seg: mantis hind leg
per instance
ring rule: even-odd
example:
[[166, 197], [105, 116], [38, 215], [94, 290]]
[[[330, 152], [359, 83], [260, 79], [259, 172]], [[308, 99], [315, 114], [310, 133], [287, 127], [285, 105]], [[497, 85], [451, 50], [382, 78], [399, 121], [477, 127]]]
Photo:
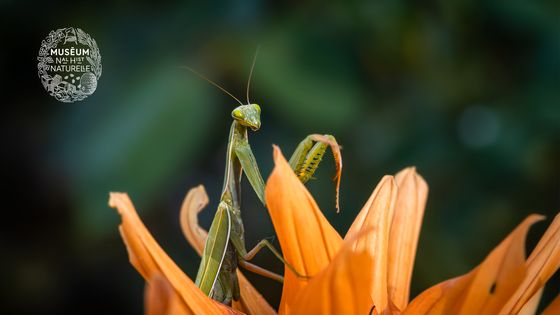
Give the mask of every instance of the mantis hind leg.
[[340, 147], [333, 135], [325, 135], [313, 134], [308, 136], [300, 142], [289, 161], [290, 166], [301, 181], [305, 183], [312, 178], [320, 163], [328, 147], [330, 147], [333, 154], [336, 166], [336, 173], [333, 179], [336, 183], [336, 205], [337, 213], [339, 210], [339, 191], [342, 162]]
[[256, 265], [244, 260], [240, 260], [239, 262], [239, 266], [246, 270], [250, 271], [256, 274], [272, 279], [281, 283], [283, 283], [283, 276]]
[[[277, 281], [282, 282], [284, 278], [272, 272], [258, 266], [248, 263], [248, 261], [252, 260], [258, 252], [264, 248], [268, 248], [274, 255], [278, 259], [299, 278], [308, 279], [311, 277], [302, 274], [295, 269], [290, 263], [285, 260], [277, 249], [268, 241], [268, 240], [264, 239], [257, 243], [257, 244], [254, 248], [247, 252], [244, 248], [237, 251], [240, 255], [239, 261], [239, 265], [243, 267], [248, 270]], [[252, 267], [258, 267], [256, 268], [250, 268]]]

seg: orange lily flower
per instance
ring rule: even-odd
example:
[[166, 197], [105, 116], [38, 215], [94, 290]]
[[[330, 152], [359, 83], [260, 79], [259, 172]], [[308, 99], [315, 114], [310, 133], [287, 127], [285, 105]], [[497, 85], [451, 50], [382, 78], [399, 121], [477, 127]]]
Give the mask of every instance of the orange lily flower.
[[[285, 259], [299, 271], [311, 278], [298, 278], [289, 269], [285, 269], [285, 278], [279, 313], [284, 314], [516, 314], [534, 314], [545, 283], [560, 267], [560, 216], [556, 217], [528, 258], [525, 258], [525, 236], [530, 226], [543, 218], [536, 215], [530, 216], [490, 253], [483, 263], [467, 274], [433, 286], [409, 303], [409, 291], [413, 265], [428, 189], [427, 185], [413, 168], [407, 168], [394, 176], [385, 176], [378, 185], [343, 239], [328, 222], [309, 193], [293, 173], [279, 149], [274, 147], [275, 167], [267, 182], [265, 194], [267, 204]], [[147, 281], [146, 310], [148, 314], [217, 314], [237, 312], [206, 297], [160, 248], [140, 220], [126, 194], [112, 194], [110, 204], [118, 209], [123, 220], [120, 230], [128, 249], [131, 262]], [[186, 238], [200, 255], [207, 233], [198, 224], [197, 215], [208, 202], [204, 189], [200, 186], [188, 192], [181, 211], [181, 225]], [[237, 310], [250, 314], [274, 314], [275, 312], [239, 271], [241, 302], [232, 306]], [[557, 297], [543, 314], [558, 314], [560, 310], [560, 298]]]

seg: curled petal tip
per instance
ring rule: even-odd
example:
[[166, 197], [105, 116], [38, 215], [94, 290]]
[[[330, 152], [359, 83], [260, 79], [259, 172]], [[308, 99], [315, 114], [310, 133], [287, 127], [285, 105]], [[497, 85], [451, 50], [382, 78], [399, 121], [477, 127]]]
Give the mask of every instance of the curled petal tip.
[[203, 251], [207, 236], [207, 231], [200, 226], [198, 220], [198, 214], [205, 208], [209, 201], [207, 194], [203, 185], [199, 185], [189, 190], [182, 204], [180, 212], [180, 222], [181, 228], [185, 237], [190, 244], [197, 252], [200, 256]]
[[108, 205], [113, 208], [117, 208], [119, 211], [120, 213], [120, 209], [118, 209], [119, 203], [119, 201], [123, 199], [128, 197], [128, 195], [127, 193], [117, 192], [110, 192], [109, 197]]
[[276, 164], [278, 157], [279, 159], [279, 155], [281, 155], [281, 151], [279, 147], [277, 145], [273, 144], [273, 159]]
[[416, 170], [416, 167], [414, 166], [410, 166], [403, 169], [396, 174], [396, 177], [399, 179], [403, 179], [414, 176], [419, 176]]
[[531, 222], [535, 222], [542, 221], [546, 219], [546, 217], [545, 215], [537, 214], [531, 214], [525, 219], [531, 221]]
[[115, 201], [114, 199], [118, 193], [114, 192], [110, 192], [109, 195], [108, 205], [111, 207], [115, 207]]

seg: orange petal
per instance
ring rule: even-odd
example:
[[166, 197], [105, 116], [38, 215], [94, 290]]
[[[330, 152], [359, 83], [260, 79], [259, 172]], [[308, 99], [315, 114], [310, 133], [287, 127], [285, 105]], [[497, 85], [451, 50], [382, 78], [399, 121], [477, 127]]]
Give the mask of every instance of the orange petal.
[[168, 281], [160, 275], [155, 274], [149, 284], [146, 285], [145, 294], [145, 315], [182, 315], [193, 314], [187, 307], [174, 291]]
[[389, 242], [388, 284], [389, 298], [395, 305], [399, 309], [404, 310], [408, 303], [411, 279], [421, 225], [428, 193], [428, 186], [422, 177], [417, 174], [414, 167], [410, 167], [400, 172], [396, 175], [396, 181], [398, 188], [397, 198], [391, 226]]
[[536, 314], [544, 289], [544, 287], [543, 287], [539, 290], [538, 290], [536, 294], [526, 303], [518, 314], [519, 315], [532, 315]]
[[200, 185], [189, 190], [182, 204], [180, 212], [180, 222], [182, 231], [185, 237], [190, 244], [200, 256], [203, 252], [206, 240], [208, 234], [206, 230], [201, 227], [198, 222], [198, 215], [207, 205], [209, 201], [204, 186]]
[[412, 301], [403, 312], [404, 315], [420, 315], [424, 314], [437, 315], [451, 314], [449, 308], [454, 305], [467, 286], [471, 283], [474, 273], [472, 272], [466, 275], [448, 280], [445, 281], [434, 286], [423, 292]]
[[268, 315], [266, 314], [273, 315], [277, 313], [269, 304], [264, 298], [252, 285], [249, 281], [242, 273], [238, 268], [237, 273], [240, 289], [242, 311], [248, 314], [261, 315], [259, 314]]
[[370, 230], [373, 231], [353, 244], [356, 250], [368, 250], [375, 258], [372, 266], [373, 270], [371, 274], [372, 278], [370, 282], [371, 287], [367, 289], [370, 293], [378, 313], [382, 314], [387, 311], [389, 307], [387, 282], [388, 262], [388, 255], [389, 239], [391, 223], [397, 197], [397, 188], [393, 176], [385, 176], [378, 185], [367, 202], [358, 215], [347, 233], [345, 239], [356, 237], [361, 231]]
[[363, 242], [366, 237], [374, 231], [365, 229], [355, 237], [345, 240], [341, 249], [332, 262], [321, 272], [310, 280], [307, 286], [299, 292], [292, 309], [292, 314], [321, 314], [325, 315], [350, 314], [370, 314], [373, 304], [370, 293], [368, 289], [373, 278], [375, 256], [366, 248], [356, 249], [356, 242]]
[[215, 301], [208, 297], [201, 291], [195, 285], [180, 269], [173, 261], [161, 248], [146, 228], [138, 216], [136, 211], [127, 194], [123, 193], [110, 193], [109, 205], [117, 209], [122, 219], [122, 223], [119, 227], [120, 232], [127, 247], [130, 261], [149, 283], [155, 275], [160, 274], [166, 279], [174, 290], [185, 304], [187, 310], [195, 314], [236, 314], [237, 312]]
[[[265, 193], [266, 203], [280, 243], [285, 258], [299, 273], [309, 276], [314, 276], [324, 269], [337, 253], [342, 243], [341, 237], [325, 218], [310, 194], [296, 176], [285, 159], [278, 147], [274, 146], [274, 157], [275, 167], [267, 182]], [[286, 267], [282, 298], [280, 306], [280, 313], [289, 313], [291, 305], [297, 296], [299, 290], [307, 284], [306, 280], [298, 278]]]
[[473, 281], [465, 295], [460, 308], [460, 314], [496, 314], [501, 308], [517, 287], [524, 277], [525, 251], [525, 241], [527, 233], [532, 224], [545, 218], [537, 215], [532, 215], [527, 218], [494, 250], [490, 254], [477, 269]]
[[439, 284], [429, 289], [413, 300], [403, 314], [496, 314], [509, 298], [523, 278], [525, 237], [530, 226], [543, 218], [537, 215], [532, 215], [523, 221], [507, 238], [503, 240], [477, 268], [465, 275]]
[[[198, 214], [205, 208], [209, 201], [207, 194], [203, 186], [199, 185], [188, 192], [183, 202], [180, 213], [180, 220], [183, 233], [187, 240], [200, 256], [203, 251], [206, 240], [208, 234], [206, 230], [201, 227], [198, 222]], [[275, 311], [239, 270], [237, 272], [239, 282], [241, 297], [241, 303], [242, 311], [248, 314], [276, 314]]]
[[557, 296], [547, 307], [542, 313], [541, 315], [553, 315], [560, 314], [560, 295], [557, 295]]
[[514, 314], [519, 312], [523, 307], [560, 267], [560, 214], [558, 214], [553, 221], [527, 260], [526, 265], [526, 275], [522, 282], [506, 304], [501, 310], [500, 314]]

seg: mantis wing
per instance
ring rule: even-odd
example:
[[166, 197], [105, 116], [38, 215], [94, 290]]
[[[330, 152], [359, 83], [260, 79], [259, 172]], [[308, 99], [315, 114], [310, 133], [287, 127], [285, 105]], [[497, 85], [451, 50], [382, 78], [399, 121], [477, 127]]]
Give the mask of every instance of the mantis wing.
[[213, 289], [223, 262], [229, 240], [231, 229], [231, 219], [228, 209], [228, 205], [224, 202], [220, 202], [215, 216], [212, 222], [205, 245], [200, 266], [197, 275], [195, 283], [209, 297]]
[[255, 158], [248, 142], [242, 140], [237, 142], [235, 148], [235, 152], [240, 162], [244, 172], [257, 195], [263, 204], [265, 204], [264, 195], [264, 188], [265, 186], [264, 181], [260, 172]]

